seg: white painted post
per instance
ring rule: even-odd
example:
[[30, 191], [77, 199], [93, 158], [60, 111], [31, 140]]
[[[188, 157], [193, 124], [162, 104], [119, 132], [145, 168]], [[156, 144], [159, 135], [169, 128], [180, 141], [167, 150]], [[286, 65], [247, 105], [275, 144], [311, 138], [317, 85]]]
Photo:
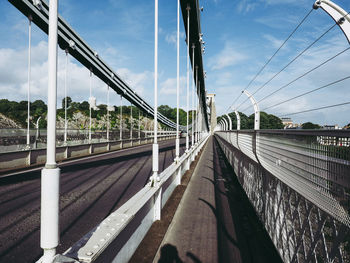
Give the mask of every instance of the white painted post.
[[161, 218], [161, 210], [162, 206], [161, 204], [162, 188], [159, 188], [158, 192], [154, 195], [154, 221], [162, 219]]
[[53, 262], [53, 259], [56, 253], [56, 248], [59, 243], [59, 186], [60, 170], [57, 166], [56, 161], [56, 118], [57, 96], [57, 40], [58, 6], [58, 0], [50, 0], [49, 5], [49, 24], [48, 47], [48, 112], [47, 116], [48, 121], [47, 126], [47, 158], [45, 166], [41, 173], [41, 235], [40, 239], [41, 247], [44, 251], [41, 262], [46, 263]]
[[192, 44], [192, 66], [193, 64], [192, 71], [192, 77], [193, 75], [192, 84], [192, 130], [192, 147], [194, 147], [195, 140], [194, 133], [195, 123], [194, 106], [194, 83], [195, 85], [194, 78], [194, 64], [195, 66], [194, 59], [194, 52], [195, 46], [196, 45]]
[[160, 180], [158, 173], [158, 167], [159, 149], [157, 141], [157, 134], [158, 124], [157, 119], [158, 109], [158, 99], [157, 95], [158, 91], [158, 0], [155, 0], [155, 29], [154, 60], [154, 76], [155, 81], [154, 84], [154, 141], [152, 149], [152, 157], [153, 161], [152, 166], [152, 170], [153, 172], [151, 180], [151, 186], [154, 186], [155, 182]]
[[123, 136], [122, 132], [123, 128], [122, 126], [123, 126], [122, 122], [123, 124], [122, 115], [122, 109], [123, 105], [122, 100], [122, 95], [120, 95], [120, 125], [119, 130], [120, 128], [120, 135], [121, 147], [122, 149], [122, 134]]
[[133, 144], [133, 140], [132, 142], [133, 138], [132, 132], [133, 128], [133, 123], [132, 108], [132, 103], [130, 103], [130, 110], [131, 108], [130, 113], [130, 143], [131, 147]]
[[66, 56], [65, 73], [64, 87], [65, 105], [65, 118], [64, 135], [64, 145], [68, 144], [67, 143], [67, 80], [68, 62], [68, 49], [66, 49], [65, 52]]
[[195, 66], [196, 72], [196, 80], [195, 87], [196, 91], [195, 95], [196, 93], [196, 97], [195, 99], [196, 105], [195, 110], [196, 108], [196, 112], [195, 116], [196, 114], [195, 121], [196, 119], [195, 126], [195, 144], [197, 144], [198, 138], [198, 99], [197, 101], [198, 95], [198, 67], [197, 65]]
[[177, 101], [177, 105], [176, 124], [176, 143], [175, 158], [175, 162], [178, 162], [179, 158], [180, 145], [179, 132], [179, 97], [180, 83], [179, 70], [180, 42], [180, 0], [177, 0], [177, 90], [176, 88], [177, 97], [176, 95]]
[[110, 124], [109, 115], [109, 86], [107, 83], [107, 121], [106, 134], [106, 138], [109, 143], [109, 128]]
[[90, 69], [90, 89], [89, 106], [89, 143], [91, 143], [91, 133], [92, 119], [91, 114], [92, 116], [92, 109], [91, 105], [92, 101], [92, 69]]
[[201, 108], [200, 101], [200, 88], [201, 84], [199, 80], [198, 82], [197, 91], [197, 116], [196, 121], [197, 119], [197, 126], [196, 124], [197, 130], [197, 137], [196, 141], [197, 145], [200, 139], [200, 116], [201, 118], [200, 111], [200, 106]]
[[186, 142], [186, 152], [190, 151], [189, 150], [189, 60], [190, 44], [189, 40], [190, 20], [189, 18], [190, 14], [190, 8], [188, 4], [186, 9], [187, 11], [187, 123]]
[[31, 72], [31, 25], [32, 17], [31, 14], [28, 18], [29, 23], [28, 32], [28, 78], [27, 97], [27, 139], [27, 148], [30, 148], [30, 90]]
[[141, 124], [140, 113], [140, 109], [138, 109], [139, 113], [138, 128], [138, 132], [139, 144], [141, 144]]

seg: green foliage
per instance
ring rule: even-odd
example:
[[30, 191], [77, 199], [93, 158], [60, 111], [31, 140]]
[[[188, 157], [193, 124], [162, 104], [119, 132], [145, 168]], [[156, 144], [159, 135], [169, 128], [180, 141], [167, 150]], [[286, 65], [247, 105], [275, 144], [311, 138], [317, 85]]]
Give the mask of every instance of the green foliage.
[[[27, 116], [27, 101], [16, 102], [5, 99], [0, 99], [0, 113], [13, 120], [21, 126], [26, 128], [27, 122], [26, 123]], [[36, 100], [30, 104], [30, 111], [31, 121], [30, 125], [33, 129], [37, 119], [41, 117], [39, 124], [39, 128], [45, 128], [46, 126], [47, 105], [41, 100]], [[87, 101], [79, 102], [75, 102], [69, 97], [67, 97], [67, 118], [68, 120], [72, 119], [74, 114], [79, 112], [88, 117], [90, 113], [89, 103]], [[136, 106], [122, 106], [123, 118], [127, 127], [130, 127], [130, 121], [131, 107], [132, 109], [132, 115], [134, 123], [134, 127], [139, 115], [144, 117], [153, 118], [145, 113], [140, 111]], [[164, 116], [176, 122], [176, 108], [172, 108], [166, 105], [161, 105], [158, 109]], [[92, 109], [91, 114], [93, 118], [100, 120], [106, 117], [107, 111], [107, 105], [103, 104], [99, 104], [97, 110]], [[120, 121], [120, 107], [115, 106], [115, 111], [109, 112], [110, 116], [109, 116], [111, 127], [119, 127]], [[179, 111], [180, 125], [186, 125], [187, 121], [187, 113], [181, 109]], [[64, 119], [65, 115], [64, 104], [65, 106], [65, 100], [63, 97], [62, 102], [62, 108], [57, 110], [57, 117]], [[192, 112], [189, 112], [189, 123], [192, 123]]]
[[[166, 117], [176, 123], [177, 117], [177, 108], [172, 108], [167, 105], [162, 105], [158, 107], [158, 111]], [[187, 112], [180, 108], [179, 109], [179, 124], [182, 125], [187, 125]], [[193, 112], [189, 111], [189, 125], [192, 121], [192, 113]]]
[[[66, 99], [67, 97], [67, 110], [71, 105], [72, 101], [71, 97], [67, 96]], [[66, 108], [65, 107], [65, 98], [63, 98], [62, 101], [62, 109]]]
[[312, 123], [313, 122], [307, 122], [302, 124], [302, 129], [320, 129], [321, 127], [320, 125]]
[[[13, 120], [21, 126], [26, 128], [27, 122], [27, 108], [28, 106], [27, 101], [16, 102], [14, 101], [10, 101], [6, 99], [0, 99], [0, 112], [4, 115]], [[39, 127], [46, 125], [45, 118], [47, 110], [47, 106], [45, 104], [42, 100], [36, 100], [30, 104], [30, 116], [31, 120], [30, 123], [30, 127], [34, 128], [34, 124], [36, 121], [41, 115], [41, 119], [39, 123]]]

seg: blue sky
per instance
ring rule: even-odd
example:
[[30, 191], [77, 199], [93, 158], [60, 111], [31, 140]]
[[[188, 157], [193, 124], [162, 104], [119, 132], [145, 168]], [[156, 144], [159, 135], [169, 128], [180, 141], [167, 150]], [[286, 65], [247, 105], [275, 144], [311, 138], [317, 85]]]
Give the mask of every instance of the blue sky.
[[[203, 60], [207, 72], [206, 87], [209, 93], [216, 93], [217, 113], [223, 114], [264, 64], [302, 19], [311, 9], [314, 1], [304, 0], [201, 0], [200, 4], [205, 8], [201, 15], [206, 51]], [[154, 0], [69, 1], [61, 0], [59, 4], [59, 12], [64, 18], [99, 55], [146, 100], [153, 105], [153, 60]], [[7, 1], [0, 1], [0, 97], [18, 101], [26, 99], [28, 28], [28, 20]], [[159, 103], [176, 106], [176, 1], [159, 0]], [[336, 27], [271, 82], [254, 95], [259, 100], [349, 46], [340, 28]], [[291, 39], [250, 87], [247, 91], [254, 92], [313, 41], [335, 23], [323, 10], [315, 10]], [[350, 75], [350, 50], [259, 104], [261, 109]], [[303, 110], [350, 101], [349, 80], [340, 83], [266, 111], [278, 116]], [[32, 38], [32, 77], [31, 88], [32, 100], [39, 99], [46, 101], [47, 73], [47, 36], [33, 24]], [[341, 107], [291, 116], [294, 121], [299, 123], [311, 121], [321, 124], [335, 124], [344, 125], [350, 122], [350, 105]], [[88, 100], [89, 86], [88, 71], [72, 58], [69, 63], [68, 92], [74, 101]], [[184, 28], [181, 22], [181, 107], [185, 109], [186, 81], [186, 48], [184, 38]], [[64, 63], [65, 56], [63, 51], [59, 49], [58, 80], [58, 101], [63, 98]], [[106, 103], [106, 85], [94, 78], [93, 94], [97, 99], [97, 103]], [[253, 110], [248, 100], [239, 109], [250, 115]], [[350, 2], [345, 0], [333, 1], [350, 12]], [[112, 93], [110, 102], [118, 106], [119, 98]], [[239, 105], [246, 99], [242, 95], [235, 106]]]

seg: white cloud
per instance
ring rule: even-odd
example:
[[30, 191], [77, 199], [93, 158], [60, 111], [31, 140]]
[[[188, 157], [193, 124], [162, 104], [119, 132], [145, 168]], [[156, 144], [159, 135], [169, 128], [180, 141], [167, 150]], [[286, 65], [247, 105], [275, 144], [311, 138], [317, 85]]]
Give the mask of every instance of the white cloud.
[[247, 13], [252, 11], [257, 7], [258, 3], [250, 1], [251, 0], [242, 0], [238, 3], [237, 8], [238, 12], [241, 13]]
[[[277, 77], [257, 93], [254, 96], [258, 101], [267, 95], [280, 88], [328, 59], [334, 55], [348, 47], [348, 43], [340, 31], [338, 34], [331, 35], [321, 41], [309, 50], [292, 64]], [[347, 52], [338, 57], [265, 100], [259, 103], [261, 111], [265, 108], [289, 99], [298, 95], [325, 85], [350, 75], [349, 71], [350, 51]], [[268, 109], [265, 111], [280, 116], [281, 115], [349, 101], [350, 97], [348, 90], [350, 83], [350, 79], [342, 82], [282, 104], [279, 106]], [[234, 70], [223, 72], [216, 72], [214, 76], [215, 80], [213, 84], [215, 87], [217, 107], [218, 114], [223, 114], [237, 97], [246, 84], [246, 73], [240, 75], [240, 70], [235, 68]], [[349, 106], [343, 106], [324, 110], [300, 114], [291, 116], [295, 122], [300, 123], [311, 121], [322, 125], [327, 124], [338, 124], [342, 126], [349, 123]], [[249, 88], [249, 91], [253, 92], [259, 88], [274, 75], [293, 58], [298, 54], [301, 43], [298, 41], [292, 41], [289, 45], [287, 52], [288, 56], [284, 52], [270, 64]], [[239, 110], [247, 109], [245, 114], [251, 114], [253, 110], [248, 100]], [[247, 97], [243, 96], [236, 102], [236, 106], [242, 103]], [[270, 40], [272, 42], [276, 40], [273, 36]], [[243, 49], [243, 53], [248, 52]]]
[[229, 67], [237, 64], [247, 59], [247, 56], [240, 50], [236, 50], [236, 49], [231, 42], [226, 42], [224, 48], [221, 52], [216, 55], [209, 58], [208, 62], [208, 66], [213, 70], [221, 70], [227, 67]]
[[148, 71], [146, 71], [139, 73], [132, 72], [132, 71], [126, 68], [119, 68], [116, 72], [122, 79], [128, 83], [131, 88], [137, 92], [137, 94], [141, 95], [141, 96], [145, 95], [144, 93], [146, 86], [150, 86], [153, 82], [153, 73]]
[[248, 13], [253, 11], [257, 8], [261, 7], [263, 5], [271, 6], [276, 5], [296, 5], [300, 6], [302, 5], [304, 6], [309, 5], [309, 1], [305, 0], [282, 0], [284, 1], [278, 0], [242, 0], [237, 4], [237, 9], [239, 13]]
[[269, 27], [277, 29], [283, 29], [287, 27], [289, 27], [290, 24], [294, 24], [297, 25], [301, 18], [294, 15], [288, 15], [282, 16], [279, 14], [274, 14], [272, 13], [267, 16], [263, 16], [255, 18], [254, 21]]
[[[174, 45], [174, 47], [176, 47], [177, 41], [177, 31], [173, 31], [172, 33], [169, 33], [165, 35], [165, 41], [169, 44]], [[182, 44], [181, 40], [185, 38], [185, 33], [182, 31], [180, 31], [180, 43]]]
[[282, 45], [283, 41], [283, 40], [275, 38], [274, 36], [267, 34], [263, 34], [263, 38], [264, 38], [269, 41], [273, 48], [277, 49], [278, 48]]
[[[19, 101], [27, 99], [27, 74], [28, 64], [27, 60], [28, 54], [27, 49], [17, 50], [8, 48], [6, 49], [0, 49], [0, 97], [12, 100]], [[46, 102], [47, 98], [48, 73], [47, 56], [47, 42], [43, 41], [37, 44], [32, 46], [31, 75], [31, 83], [30, 88], [31, 92], [31, 101], [40, 99]], [[90, 79], [88, 70], [77, 62], [71, 57], [69, 59], [67, 81], [67, 95], [72, 97], [73, 101], [87, 101], [89, 96]], [[153, 84], [153, 73], [148, 71], [136, 73], [126, 68], [121, 68], [116, 72], [124, 80], [140, 95], [144, 96], [145, 87]], [[60, 48], [58, 53], [57, 90], [57, 107], [61, 108], [61, 102], [64, 97], [65, 59], [65, 54]], [[106, 103], [107, 89], [107, 85], [97, 78], [93, 76], [92, 83], [92, 96], [97, 97], [97, 104]]]
[[[177, 79], [175, 78], [169, 78], [164, 81], [160, 83], [160, 94], [163, 95], [176, 95], [177, 83]], [[180, 76], [180, 93], [184, 93], [183, 92], [187, 84], [187, 80], [185, 76]]]

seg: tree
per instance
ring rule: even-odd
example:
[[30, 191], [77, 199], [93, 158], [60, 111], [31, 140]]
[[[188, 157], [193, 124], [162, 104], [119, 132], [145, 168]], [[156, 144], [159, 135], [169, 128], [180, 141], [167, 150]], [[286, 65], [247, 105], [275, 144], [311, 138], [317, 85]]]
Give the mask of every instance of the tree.
[[[158, 111], [163, 115], [172, 121], [176, 123], [177, 117], [177, 108], [172, 108], [167, 105], [162, 105], [158, 107]], [[179, 124], [182, 125], [187, 125], [187, 112], [180, 108], [179, 109]], [[189, 114], [189, 125], [191, 122], [191, 114]]]
[[71, 105], [72, 101], [71, 97], [67, 96], [67, 97], [62, 99], [62, 109], [65, 109], [65, 99], [67, 99], [67, 110]]
[[[263, 129], [282, 129], [283, 127], [282, 120], [276, 116], [271, 114], [268, 114], [264, 112], [260, 112], [260, 128]], [[255, 115], [251, 114], [249, 117], [240, 111], [239, 113], [241, 124], [241, 129], [254, 129]], [[232, 127], [233, 129], [237, 129], [237, 124], [236, 113], [232, 112], [228, 114], [230, 117], [232, 121]], [[227, 122], [227, 117], [228, 116], [224, 115], [217, 118], [217, 122], [218, 122], [224, 117]]]
[[320, 129], [321, 127], [320, 125], [312, 123], [313, 122], [307, 122], [302, 124], [302, 129]]

